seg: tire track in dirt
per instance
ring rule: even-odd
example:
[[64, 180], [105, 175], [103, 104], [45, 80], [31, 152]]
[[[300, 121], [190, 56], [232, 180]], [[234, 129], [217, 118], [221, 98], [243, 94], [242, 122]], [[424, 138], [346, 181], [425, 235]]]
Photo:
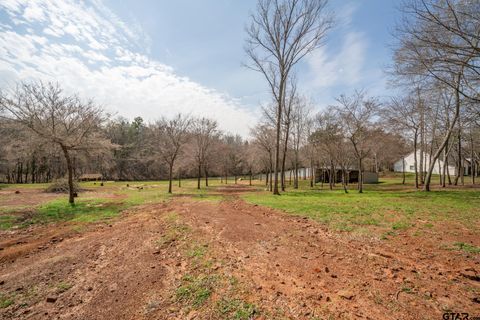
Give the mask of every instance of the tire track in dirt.
[[[175, 243], [159, 249], [155, 243], [167, 232], [164, 213], [175, 212], [182, 222], [190, 226], [189, 235], [182, 241], [208, 244], [209, 259], [213, 260], [215, 272], [235, 276], [246, 290], [248, 302], [254, 303], [261, 311], [259, 319], [315, 319], [315, 317], [339, 319], [439, 319], [445, 310], [474, 313], [479, 309], [474, 296], [480, 289], [478, 279], [478, 256], [468, 258], [459, 253], [438, 251], [432, 243], [436, 240], [401, 237], [387, 242], [376, 239], [329, 231], [322, 225], [308, 219], [296, 217], [271, 209], [245, 203], [237, 196], [248, 188], [231, 186], [228, 191], [216, 190], [225, 197], [223, 201], [201, 201], [186, 197], [174, 198], [167, 203], [141, 206], [128, 211], [111, 225], [99, 224], [80, 235], [64, 234], [63, 241], [49, 241], [50, 233], [46, 232], [44, 238], [19, 232], [18, 238], [25, 242], [45, 240], [41, 251], [21, 243], [16, 255], [3, 260], [0, 250], [0, 292], [14, 294], [15, 305], [0, 310], [1, 319], [205, 319], [201, 313], [192, 311], [185, 316], [182, 307], [172, 297], [182, 276], [192, 270]], [[8, 239], [15, 250], [15, 234]], [[54, 303], [47, 302], [46, 297], [56, 299]], [[210, 315], [209, 319], [222, 319]], [[210, 299], [218, 299], [214, 293]]]
[[[5, 319], [141, 319], [145, 317], [146, 297], [149, 292], [161, 291], [168, 261], [162, 260], [154, 245], [156, 239], [160, 238], [165, 224], [159, 216], [168, 209], [165, 204], [137, 207], [134, 212], [126, 213], [124, 218], [109, 225], [98, 226], [96, 229], [51, 245], [43, 250], [24, 254], [13, 262], [2, 264], [0, 279], [3, 283], [0, 288], [4, 292], [13, 292], [16, 302], [25, 301], [25, 305], [15, 308], [0, 309], [0, 318]], [[47, 302], [47, 298], [57, 300], [53, 303]]]
[[387, 244], [383, 241], [333, 232], [310, 220], [287, 215], [277, 211], [248, 204], [237, 198], [231, 196], [217, 205], [206, 202], [189, 203], [184, 205], [195, 207], [183, 217], [193, 226], [217, 254], [218, 259], [226, 260], [232, 274], [248, 283], [252, 291], [252, 300], [271, 313], [276, 309], [283, 310], [284, 315], [291, 318], [309, 319], [315, 316], [332, 316], [336, 319], [344, 318], [387, 319], [440, 319], [444, 311], [451, 310], [473, 312], [479, 309], [474, 296], [467, 288], [479, 288], [478, 283], [462, 276], [463, 270], [477, 275], [478, 259], [466, 259], [463, 255], [449, 253], [448, 257], [441, 253], [432, 254], [428, 246], [425, 251], [417, 239], [406, 239], [415, 250], [401, 251], [394, 247], [397, 243]]

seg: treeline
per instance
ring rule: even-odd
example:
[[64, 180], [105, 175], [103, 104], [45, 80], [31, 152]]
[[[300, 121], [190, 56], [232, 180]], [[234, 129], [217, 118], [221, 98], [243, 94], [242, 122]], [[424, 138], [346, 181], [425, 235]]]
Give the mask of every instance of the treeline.
[[[313, 150], [320, 148], [323, 152], [310, 157], [311, 168], [315, 161], [324, 158], [320, 165], [331, 168], [331, 174], [339, 167], [345, 177], [353, 162], [359, 172], [358, 190], [362, 193], [362, 172], [367, 164], [373, 161], [378, 166], [380, 153], [398, 156], [407, 154], [404, 141], [415, 154], [414, 170], [416, 187], [423, 185], [425, 190], [429, 192], [434, 168], [441, 158], [447, 164], [456, 164], [455, 184], [464, 183], [464, 168], [468, 162], [473, 184], [479, 169], [480, 73], [480, 1], [407, 0], [401, 5], [402, 17], [394, 33], [397, 42], [393, 45], [393, 63], [389, 70], [391, 85], [400, 95], [381, 102], [361, 91], [338, 97], [335, 105], [330, 107], [316, 118], [296, 126], [308, 127], [311, 132], [302, 139], [295, 136], [295, 129], [289, 130], [293, 117], [292, 105], [298, 100], [296, 67], [301, 60], [322, 45], [334, 19], [328, 8], [326, 0], [291, 0], [277, 1], [259, 0], [256, 11], [251, 15], [251, 23], [247, 30], [246, 53], [249, 58], [249, 67], [263, 75], [271, 94], [272, 104], [265, 111], [265, 128], [256, 128], [257, 135], [264, 135], [269, 130], [269, 143], [263, 143], [268, 165], [274, 176], [272, 192], [279, 195], [279, 185], [284, 188], [283, 176], [289, 139], [293, 135], [293, 154], [296, 159], [302, 140], [306, 149]], [[443, 186], [451, 181], [448, 171], [442, 170], [440, 182]], [[392, 137], [401, 137], [387, 143]]]
[[[273, 1], [259, 0], [257, 10], [252, 16], [246, 48], [251, 68], [263, 74], [271, 92], [272, 102], [263, 107], [263, 116], [251, 131], [250, 140], [221, 131], [214, 119], [198, 118], [180, 114], [172, 118], [162, 118], [153, 123], [145, 123], [141, 118], [113, 120], [92, 101], [85, 101], [74, 95], [66, 95], [58, 85], [40, 82], [20, 83], [15, 90], [0, 93], [0, 180], [11, 183], [46, 182], [67, 175], [70, 184], [84, 173], [100, 173], [105, 179], [126, 180], [169, 179], [169, 193], [173, 180], [196, 176], [198, 189], [203, 178], [208, 186], [208, 177], [219, 176], [226, 180], [231, 176], [264, 174], [266, 186], [276, 195], [286, 188], [286, 171], [293, 172], [293, 188], [298, 187], [299, 168], [309, 167], [312, 187], [317, 168], [332, 177], [340, 173], [342, 184], [346, 192], [349, 173], [358, 172], [358, 191], [363, 192], [363, 171], [391, 171], [395, 162], [414, 151], [415, 186], [430, 190], [433, 170], [441, 160], [446, 164], [440, 171], [439, 185], [464, 184], [464, 173], [470, 173], [472, 184], [479, 172], [480, 152], [480, 4], [474, 1], [409, 1], [405, 3], [402, 22], [398, 25], [392, 66], [388, 69], [391, 83], [400, 94], [382, 101], [362, 90], [339, 96], [334, 104], [314, 114], [315, 104], [299, 92], [295, 67], [301, 59], [320, 46], [334, 19], [327, 9], [327, 1], [311, 0], [294, 0]], [[449, 176], [448, 165], [456, 166], [455, 177]], [[331, 189], [335, 180], [329, 179]], [[73, 202], [72, 187], [69, 200]]]
[[254, 155], [248, 142], [239, 136], [221, 132], [215, 119], [197, 118], [179, 114], [170, 119], [162, 118], [155, 122], [146, 124], [139, 116], [132, 121], [121, 118], [112, 120], [98, 107], [91, 102], [83, 102], [78, 97], [65, 95], [60, 86], [50, 83], [20, 83], [14, 91], [2, 94], [0, 101], [1, 110], [0, 131], [0, 180], [9, 183], [27, 183], [50, 182], [54, 179], [66, 176], [71, 172], [72, 179], [79, 178], [84, 174], [99, 173], [104, 179], [123, 180], [147, 180], [198, 177], [198, 185], [200, 189], [200, 177], [204, 177], [208, 186], [208, 176], [223, 176], [227, 182], [229, 176], [246, 175], [258, 171], [253, 162]]

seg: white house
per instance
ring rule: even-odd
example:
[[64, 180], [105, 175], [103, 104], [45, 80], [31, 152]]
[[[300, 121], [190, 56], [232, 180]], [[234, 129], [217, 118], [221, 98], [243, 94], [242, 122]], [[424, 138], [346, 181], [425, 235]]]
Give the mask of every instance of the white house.
[[[403, 172], [404, 169], [405, 172], [414, 173], [415, 171], [415, 162], [414, 151], [408, 155], [394, 163], [394, 172]], [[443, 173], [443, 169], [444, 163], [442, 160], [438, 159], [435, 164], [433, 170], [432, 174], [438, 174]], [[424, 171], [428, 171], [430, 159], [430, 154], [424, 152], [424, 158], [423, 163], [426, 164]], [[456, 175], [456, 170], [455, 166], [449, 165], [447, 168], [450, 175]], [[420, 152], [421, 151], [417, 150], [417, 167], [419, 172], [421, 171], [420, 166]], [[403, 166], [402, 161], [405, 161]]]

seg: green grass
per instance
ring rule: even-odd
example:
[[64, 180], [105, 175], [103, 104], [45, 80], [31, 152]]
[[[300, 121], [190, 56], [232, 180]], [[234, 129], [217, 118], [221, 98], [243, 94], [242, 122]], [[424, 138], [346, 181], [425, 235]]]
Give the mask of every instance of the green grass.
[[6, 308], [13, 304], [14, 302], [14, 300], [13, 299], [6, 296], [2, 294], [0, 294], [0, 309]]
[[10, 228], [15, 225], [16, 218], [15, 216], [7, 215], [3, 215], [1, 216], [0, 217], [0, 230], [5, 230]]
[[430, 192], [416, 191], [410, 186], [401, 186], [401, 179], [395, 177], [390, 179], [383, 179], [383, 183], [372, 185], [365, 185], [365, 191], [361, 195], [353, 189], [346, 195], [338, 186], [336, 190], [330, 191], [327, 186], [321, 191], [318, 186], [312, 190], [309, 186], [307, 181], [301, 181], [299, 190], [289, 189], [277, 197], [268, 192], [252, 193], [242, 196], [247, 202], [279, 209], [294, 215], [305, 216], [325, 224], [334, 229], [344, 231], [356, 231], [366, 227], [372, 229], [381, 229], [384, 233], [387, 229], [398, 231], [407, 230], [416, 225], [417, 218], [428, 221], [425, 225], [428, 229], [432, 227], [432, 222], [443, 221], [458, 221], [471, 230], [476, 230], [480, 221], [479, 209], [480, 205], [480, 191], [473, 189], [435, 190]]
[[181, 285], [177, 288], [176, 293], [176, 297], [178, 301], [185, 303], [189, 303], [192, 307], [197, 308], [201, 307], [210, 297], [212, 293], [217, 277], [214, 275], [203, 275], [203, 274], [195, 276], [190, 275], [186, 274], [188, 275], [183, 276]]
[[453, 246], [455, 249], [464, 251], [468, 253], [471, 253], [476, 254], [480, 253], [480, 247], [479, 247], [466, 243], [461, 242], [457, 242], [453, 244]]
[[217, 312], [220, 315], [221, 319], [242, 320], [246, 320], [250, 319], [257, 313], [255, 304], [248, 303], [240, 299], [234, 299], [236, 298], [231, 299], [224, 297], [218, 301], [216, 306]]
[[73, 285], [69, 283], [65, 282], [59, 282], [56, 286], [58, 292], [61, 293], [62, 293], [70, 289]]
[[76, 222], [94, 222], [111, 218], [117, 215], [124, 207], [121, 203], [108, 202], [102, 199], [88, 200], [79, 200], [73, 205], [70, 204], [62, 199], [56, 199], [45, 204], [38, 206], [37, 213], [32, 219], [31, 223], [45, 223], [49, 222], [70, 220]]

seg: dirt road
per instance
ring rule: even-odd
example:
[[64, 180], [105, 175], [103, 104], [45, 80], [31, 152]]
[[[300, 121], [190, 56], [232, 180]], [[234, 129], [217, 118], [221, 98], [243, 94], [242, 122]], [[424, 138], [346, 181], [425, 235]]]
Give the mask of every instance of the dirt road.
[[441, 319], [444, 312], [468, 312], [472, 315], [480, 315], [480, 267], [478, 257], [438, 249], [435, 239], [418, 239], [401, 235], [388, 241], [345, 233], [333, 232], [310, 220], [291, 216], [277, 211], [245, 203], [238, 196], [245, 188], [218, 189], [224, 197], [221, 201], [196, 200], [188, 197], [179, 197], [164, 203], [138, 207], [125, 213], [110, 224], [97, 224], [82, 232], [74, 232], [66, 225], [45, 226], [3, 234], [0, 243], [0, 290], [2, 294], [0, 319], [249, 319]]

